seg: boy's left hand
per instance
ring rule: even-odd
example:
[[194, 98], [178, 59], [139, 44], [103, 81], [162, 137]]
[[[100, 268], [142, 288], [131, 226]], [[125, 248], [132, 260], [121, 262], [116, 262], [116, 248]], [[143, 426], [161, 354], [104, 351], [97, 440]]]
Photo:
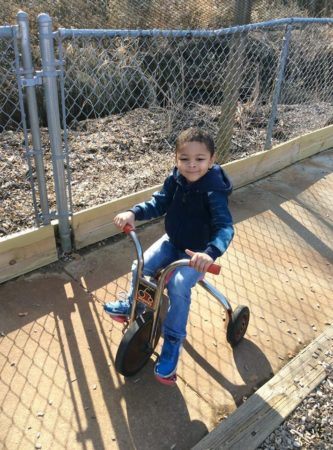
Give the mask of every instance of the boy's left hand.
[[199, 252], [194, 252], [190, 250], [186, 249], [185, 253], [191, 257], [190, 264], [190, 266], [200, 272], [206, 272], [211, 264], [214, 262], [213, 260], [208, 254]]

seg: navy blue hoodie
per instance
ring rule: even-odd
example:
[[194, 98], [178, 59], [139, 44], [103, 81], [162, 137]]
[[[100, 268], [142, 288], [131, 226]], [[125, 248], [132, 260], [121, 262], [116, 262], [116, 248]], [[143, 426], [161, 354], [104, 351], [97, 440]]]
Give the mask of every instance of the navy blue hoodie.
[[199, 252], [204, 252], [211, 256], [214, 260], [225, 252], [234, 235], [232, 218], [228, 206], [228, 197], [232, 190], [232, 183], [219, 165], [215, 164], [205, 175], [196, 182], [190, 183], [180, 174], [177, 168], [166, 178], [162, 190], [153, 194], [151, 200], [135, 205], [131, 210], [134, 214], [136, 220], [147, 220], [165, 215], [165, 230], [171, 242], [180, 250], [188, 249]]

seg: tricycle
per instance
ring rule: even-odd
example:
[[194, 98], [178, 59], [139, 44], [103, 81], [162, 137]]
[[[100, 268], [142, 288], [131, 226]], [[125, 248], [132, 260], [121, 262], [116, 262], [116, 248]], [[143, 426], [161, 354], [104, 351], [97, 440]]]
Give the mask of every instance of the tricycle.
[[[161, 335], [162, 327], [162, 320], [161, 316], [162, 306], [168, 299], [164, 291], [173, 271], [178, 267], [190, 265], [190, 259], [180, 259], [170, 264], [159, 272], [154, 278], [143, 276], [144, 258], [141, 243], [135, 231], [130, 225], [126, 225], [123, 230], [132, 240], [136, 249], [137, 263], [136, 268], [133, 272], [133, 304], [129, 318], [113, 316], [114, 319], [124, 324], [123, 336], [116, 355], [115, 366], [119, 373], [127, 377], [135, 375], [149, 360], [154, 353]], [[250, 312], [248, 306], [240, 305], [234, 311], [225, 296], [203, 277], [198, 283], [201, 286], [221, 304], [226, 312], [226, 339], [232, 347], [236, 346], [242, 339], [246, 332], [250, 316]], [[218, 276], [221, 268], [218, 264], [212, 264], [207, 271]], [[158, 380], [166, 384], [174, 384], [176, 376], [171, 379]], [[144, 309], [144, 313], [139, 314], [137, 310]]]

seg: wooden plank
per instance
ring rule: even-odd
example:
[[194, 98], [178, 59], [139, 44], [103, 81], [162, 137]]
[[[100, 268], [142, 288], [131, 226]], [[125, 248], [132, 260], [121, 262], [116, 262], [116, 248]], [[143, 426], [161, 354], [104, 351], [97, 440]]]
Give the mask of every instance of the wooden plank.
[[[281, 144], [270, 150], [258, 153], [247, 158], [225, 164], [222, 166], [231, 177], [233, 181], [235, 189], [257, 180], [289, 165], [333, 146], [333, 125], [327, 127], [294, 139], [285, 143]], [[48, 264], [57, 260], [57, 254], [53, 224], [38, 229], [25, 231], [0, 239], [0, 282], [4, 281]], [[114, 217], [117, 213], [151, 197], [152, 193], [160, 189], [161, 185], [156, 186], [74, 214], [72, 224], [76, 248], [78, 249], [119, 233], [118, 229], [112, 223]]]
[[[270, 150], [257, 153], [246, 158], [228, 163], [222, 166], [231, 178], [236, 189], [264, 177], [300, 160], [333, 146], [333, 125], [332, 125], [281, 144]], [[72, 224], [75, 243], [75, 247], [79, 249], [114, 235], [119, 234], [119, 230], [113, 225], [112, 221], [116, 214], [131, 207], [135, 204], [146, 200], [151, 197], [152, 193], [160, 189], [162, 185], [157, 185], [153, 187], [121, 198], [74, 214]]]
[[333, 362], [331, 350], [333, 345], [333, 324], [327, 329], [285, 366], [269, 381], [263, 386], [232, 414], [195, 446], [192, 450], [212, 450], [216, 449], [223, 450], [255, 450], [285, 419], [310, 392], [327, 376], [323, 365], [324, 361], [329, 364]]
[[333, 147], [333, 125], [320, 129], [315, 132], [300, 136], [299, 138], [300, 146], [300, 160], [311, 156], [316, 153], [320, 152], [326, 149]]
[[333, 146], [333, 125], [329, 126], [290, 140], [274, 147], [270, 150], [259, 152], [244, 159], [230, 162], [222, 166], [232, 179], [235, 188], [241, 187], [258, 180], [282, 169], [292, 164]]
[[75, 247], [78, 249], [94, 243], [114, 235], [119, 234], [119, 229], [113, 225], [113, 219], [117, 213], [121, 212], [131, 207], [135, 204], [149, 199], [153, 193], [161, 189], [162, 185], [158, 185], [151, 188], [143, 190], [137, 193], [129, 195], [101, 205], [84, 210], [74, 214], [72, 220], [72, 225], [75, 242]]
[[0, 282], [3, 282], [53, 262], [58, 259], [53, 225], [49, 225], [39, 228], [20, 232], [0, 239]]

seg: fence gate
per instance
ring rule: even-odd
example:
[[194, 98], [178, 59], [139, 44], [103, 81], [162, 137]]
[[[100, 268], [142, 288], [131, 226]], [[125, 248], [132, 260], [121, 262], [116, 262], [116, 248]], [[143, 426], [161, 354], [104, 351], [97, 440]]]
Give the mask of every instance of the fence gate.
[[[23, 138], [17, 148], [24, 147], [24, 158], [27, 164], [27, 171], [21, 187], [19, 182], [18, 191], [26, 190], [26, 180], [30, 185], [34, 215], [35, 226], [48, 225], [52, 219], [57, 218], [62, 252], [68, 252], [72, 249], [69, 223], [70, 211], [68, 204], [68, 198], [69, 182], [66, 186], [64, 166], [64, 157], [58, 102], [57, 78], [58, 74], [54, 57], [51, 22], [48, 16], [43, 14], [39, 15], [39, 36], [42, 70], [38, 71], [34, 70], [31, 51], [28, 15], [20, 11], [17, 16], [17, 25], [0, 27], [0, 74], [2, 89], [0, 93], [0, 132], [8, 133], [23, 132]], [[50, 203], [44, 165], [44, 151], [42, 145], [37, 102], [36, 89], [38, 85], [43, 86], [43, 93], [47, 110], [48, 128], [57, 211], [50, 212]], [[4, 197], [7, 182], [12, 184], [13, 180], [3, 179]], [[3, 152], [9, 151], [9, 146], [4, 145]], [[7, 162], [11, 158], [3, 158]], [[20, 182], [23, 177], [20, 172]]]
[[[0, 94], [0, 133], [8, 133], [8, 141], [13, 132], [23, 131], [24, 160], [25, 158], [28, 168], [25, 179], [30, 184], [34, 214], [35, 223], [38, 227], [41, 223], [50, 223], [45, 186], [45, 178], [43, 183], [43, 164], [42, 159], [41, 148], [35, 141], [32, 147], [29, 146], [28, 132], [23, 89], [24, 86], [32, 86], [29, 83], [29, 68], [27, 63], [24, 69], [21, 66], [20, 55], [20, 40], [19, 25], [0, 27], [0, 66], [1, 84], [2, 88]], [[37, 175], [41, 209], [38, 207], [37, 191], [34, 180], [34, 167], [35, 165]], [[14, 181], [3, 179], [4, 192], [3, 193], [3, 200], [7, 201], [7, 195], [5, 191], [7, 183], [11, 183]], [[4, 153], [12, 150], [9, 145], [4, 144], [2, 150]], [[17, 155], [8, 155], [7, 161], [9, 160]], [[31, 88], [28, 88], [28, 95], [31, 96]], [[5, 170], [1, 175], [5, 178]], [[23, 187], [19, 182], [19, 190]], [[2, 226], [6, 229], [6, 221]], [[30, 73], [32, 79], [32, 66]], [[3, 232], [7, 232], [4, 228]]]

